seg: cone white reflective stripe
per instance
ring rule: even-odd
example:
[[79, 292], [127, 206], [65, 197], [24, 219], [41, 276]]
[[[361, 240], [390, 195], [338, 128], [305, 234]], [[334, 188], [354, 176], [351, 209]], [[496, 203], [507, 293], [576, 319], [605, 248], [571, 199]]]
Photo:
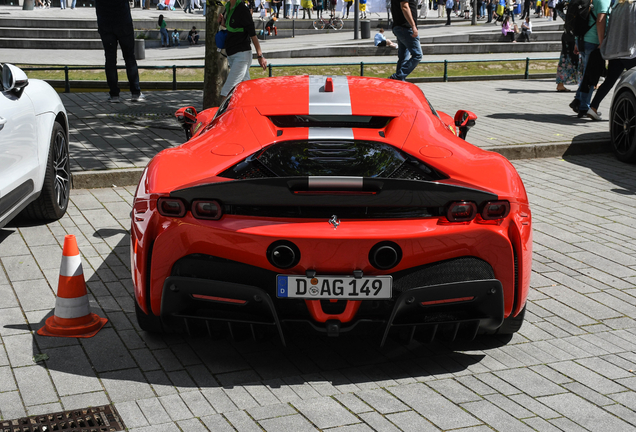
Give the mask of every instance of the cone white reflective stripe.
[[90, 314], [90, 307], [87, 295], [75, 298], [66, 298], [56, 297], [55, 316], [66, 319], [80, 318]]
[[60, 276], [66, 276], [71, 277], [76, 276], [83, 275], [83, 271], [80, 254], [73, 256], [63, 256], [60, 269]]

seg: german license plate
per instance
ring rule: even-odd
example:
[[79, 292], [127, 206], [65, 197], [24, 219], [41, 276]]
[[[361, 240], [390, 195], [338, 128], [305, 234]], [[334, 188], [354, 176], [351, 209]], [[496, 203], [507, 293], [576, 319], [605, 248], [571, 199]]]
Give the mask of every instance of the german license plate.
[[277, 297], [282, 298], [327, 299], [345, 299], [356, 300], [379, 299], [390, 299], [392, 292], [392, 276], [369, 276], [358, 278], [351, 276], [317, 276], [310, 278], [300, 275], [277, 275]]

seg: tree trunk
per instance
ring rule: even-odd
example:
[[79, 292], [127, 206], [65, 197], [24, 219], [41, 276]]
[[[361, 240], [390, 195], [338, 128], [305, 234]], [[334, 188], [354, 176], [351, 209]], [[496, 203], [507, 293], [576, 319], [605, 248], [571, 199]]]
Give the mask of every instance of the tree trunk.
[[217, 49], [215, 42], [215, 36], [219, 28], [218, 16], [221, 9], [215, 4], [215, 0], [211, 0], [206, 11], [206, 33], [205, 56], [204, 88], [203, 101], [203, 109], [219, 106], [223, 99], [220, 95], [221, 90], [227, 76], [228, 69], [226, 58]]

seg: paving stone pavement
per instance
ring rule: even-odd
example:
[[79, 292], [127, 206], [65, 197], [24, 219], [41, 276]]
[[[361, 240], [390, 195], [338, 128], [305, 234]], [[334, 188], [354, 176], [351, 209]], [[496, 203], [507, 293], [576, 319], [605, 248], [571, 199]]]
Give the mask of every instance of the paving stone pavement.
[[[67, 215], [56, 223], [30, 226], [18, 221], [0, 231], [0, 419], [113, 403], [131, 431], [429, 431], [636, 431], [636, 222], [636, 166], [623, 164], [606, 154], [515, 161], [529, 193], [534, 219], [534, 261], [526, 323], [513, 338], [490, 337], [468, 342], [421, 344], [391, 340], [384, 349], [378, 349], [378, 340], [371, 337], [293, 337], [283, 349], [275, 338], [235, 341], [221, 334], [217, 337], [159, 336], [141, 332], [136, 323], [129, 267], [128, 226], [133, 187], [73, 191]], [[65, 234], [76, 234], [82, 256], [92, 310], [110, 321], [93, 339], [46, 338], [34, 333], [52, 313], [63, 240]], [[47, 353], [49, 360], [35, 364], [32, 356]]]
[[[609, 141], [609, 121], [594, 122], [588, 119], [577, 119], [569, 107], [573, 93], [556, 93], [554, 80], [511, 80], [507, 81], [489, 81], [418, 84], [434, 107], [453, 116], [458, 109], [471, 110], [478, 115], [477, 125], [469, 132], [468, 141], [482, 148], [498, 148], [531, 145], [562, 144]], [[143, 105], [128, 101], [118, 104], [106, 103], [107, 93], [73, 93], [60, 95], [69, 114], [72, 167], [73, 172], [104, 169], [143, 168], [159, 150], [184, 143], [186, 137], [173, 115], [177, 108], [192, 105], [198, 109], [202, 108], [202, 91], [147, 92], [148, 101]], [[611, 99], [608, 95], [600, 106], [600, 110], [608, 118]]]

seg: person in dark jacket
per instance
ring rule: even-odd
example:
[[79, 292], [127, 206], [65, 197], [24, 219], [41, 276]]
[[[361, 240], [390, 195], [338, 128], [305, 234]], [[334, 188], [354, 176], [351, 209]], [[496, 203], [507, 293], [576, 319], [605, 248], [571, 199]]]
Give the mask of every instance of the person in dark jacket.
[[134, 52], [134, 33], [129, 0], [96, 0], [95, 7], [99, 32], [105, 52], [105, 70], [109, 91], [109, 102], [119, 102], [120, 89], [118, 85], [117, 62], [117, 46], [119, 42], [125, 62], [127, 76], [133, 101], [142, 101], [146, 98], [141, 92], [139, 82], [139, 74]]
[[223, 97], [227, 96], [234, 87], [241, 82], [250, 79], [249, 69], [251, 65], [252, 55], [250, 40], [254, 44], [258, 60], [260, 66], [265, 70], [267, 66], [267, 62], [263, 55], [255, 30], [253, 19], [244, 1], [240, 0], [230, 0], [225, 6], [223, 13], [219, 15], [219, 20], [221, 25], [226, 27], [228, 31], [228, 35], [225, 43], [225, 48], [227, 55], [230, 70], [220, 93]]

